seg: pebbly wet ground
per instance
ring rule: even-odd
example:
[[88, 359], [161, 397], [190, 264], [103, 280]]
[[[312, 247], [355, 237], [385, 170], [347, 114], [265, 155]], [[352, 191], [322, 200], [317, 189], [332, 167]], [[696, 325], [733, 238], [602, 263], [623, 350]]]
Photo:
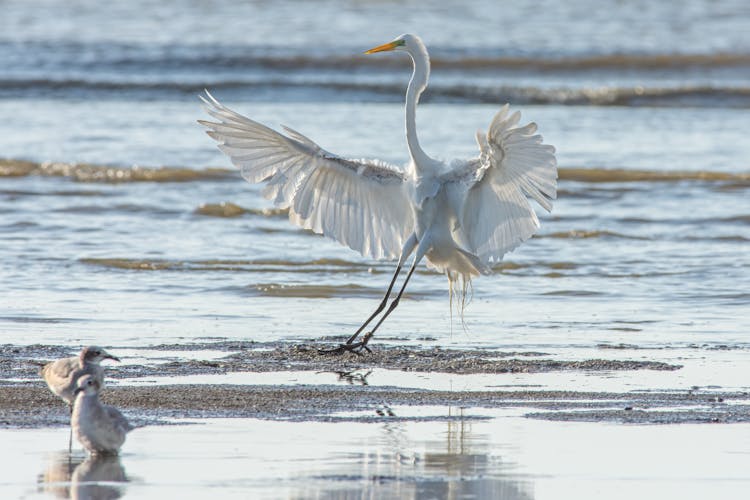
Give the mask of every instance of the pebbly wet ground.
[[[601, 358], [565, 360], [544, 352], [508, 352], [462, 349], [388, 347], [380, 344], [372, 354], [320, 355], [317, 345], [302, 345], [280, 342], [264, 343], [217, 341], [202, 343], [149, 346], [150, 361], [107, 365], [107, 378], [112, 380], [101, 399], [122, 409], [138, 426], [170, 423], [170, 419], [251, 418], [291, 421], [336, 421], [381, 422], [417, 419], [391, 410], [395, 407], [445, 406], [469, 409], [462, 418], [483, 418], [481, 409], [518, 409], [524, 417], [556, 421], [613, 422], [651, 424], [678, 423], [725, 423], [750, 422], [750, 393], [697, 387], [683, 390], [600, 391], [570, 388], [563, 390], [500, 383], [507, 374], [574, 373], [591, 377], [647, 370], [654, 373], [680, 371], [681, 365], [658, 361]], [[36, 373], [47, 360], [73, 354], [64, 346], [5, 346], [0, 347], [0, 428], [33, 428], [68, 425], [67, 407], [48, 391]], [[497, 375], [495, 385], [476, 386], [471, 390], [418, 388], [408, 382], [407, 374], [414, 371], [429, 379], [442, 376]], [[373, 373], [393, 375], [383, 383], [369, 385]], [[248, 384], [233, 383], [232, 373], [248, 379]], [[287, 373], [293, 373], [295, 383], [280, 383]], [[207, 383], [191, 383], [195, 376], [207, 376]], [[263, 383], [252, 383], [255, 375], [263, 375]], [[193, 353], [188, 359], [174, 360], [183, 353]], [[445, 420], [444, 415], [429, 418]]]
[[750, 393], [737, 383], [746, 351], [744, 346], [691, 345], [656, 349], [616, 343], [576, 349], [496, 349], [450, 348], [405, 346], [396, 339], [376, 344], [371, 355], [322, 356], [317, 348], [335, 346], [335, 339], [325, 338], [312, 342], [240, 342], [215, 338], [181, 344], [106, 346], [122, 363], [106, 362], [106, 386], [101, 399], [120, 408], [138, 428], [130, 433], [118, 457], [87, 457], [77, 444], [68, 452], [68, 408], [49, 392], [37, 373], [41, 365], [53, 359], [76, 354], [68, 345], [0, 345], [0, 440], [6, 453], [0, 488], [6, 498], [202, 498], [220, 493], [223, 498], [503, 498], [507, 499], [586, 498], [647, 498], [658, 488], [677, 498], [733, 497], [750, 487], [746, 466], [750, 432]]
[[[658, 361], [616, 360], [608, 359], [564, 360], [551, 359], [548, 353], [533, 351], [497, 351], [474, 349], [412, 348], [378, 346], [370, 353], [321, 354], [320, 350], [337, 345], [326, 340], [300, 345], [283, 342], [224, 342], [216, 342], [149, 346], [148, 351], [162, 351], [168, 353], [183, 351], [218, 351], [228, 353], [216, 359], [190, 359], [145, 365], [131, 364], [125, 366], [109, 365], [107, 372], [110, 378], [144, 377], [156, 375], [187, 375], [247, 371], [262, 372], [300, 370], [345, 372], [370, 368], [383, 368], [406, 371], [465, 374], [494, 373], [528, 373], [570, 370], [602, 371], [609, 370], [677, 370], [681, 366]], [[0, 347], [0, 377], [32, 377], [48, 359], [77, 355], [67, 347], [38, 345], [22, 346], [6, 346]]]

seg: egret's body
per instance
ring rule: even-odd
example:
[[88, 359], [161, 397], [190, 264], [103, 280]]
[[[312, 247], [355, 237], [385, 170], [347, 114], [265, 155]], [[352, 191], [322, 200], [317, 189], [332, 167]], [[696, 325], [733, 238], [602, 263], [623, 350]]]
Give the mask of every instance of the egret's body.
[[[414, 68], [406, 93], [406, 137], [410, 158], [405, 170], [377, 160], [359, 160], [345, 159], [327, 152], [308, 138], [286, 127], [287, 134], [278, 133], [225, 107], [208, 94], [204, 101], [210, 114], [220, 122], [200, 121], [249, 182], [266, 182], [265, 195], [289, 210], [290, 219], [302, 227], [330, 237], [371, 258], [399, 258], [398, 266], [385, 295], [377, 309], [337, 352], [365, 348], [372, 334], [396, 306], [417, 264], [425, 257], [428, 266], [447, 275], [452, 289], [465, 293], [466, 286], [473, 277], [491, 272], [491, 265], [531, 236], [539, 226], [538, 220], [526, 197], [531, 197], [547, 210], [551, 210], [551, 200], [555, 198], [557, 173], [553, 146], [543, 145], [534, 123], [518, 128], [519, 113], [509, 114], [507, 105], [495, 116], [486, 135], [476, 133], [481, 154], [476, 158], [446, 163], [432, 158], [421, 149], [416, 132], [416, 106], [429, 78], [429, 56], [420, 38], [407, 34], [367, 52], [404, 51], [411, 56]], [[357, 343], [356, 338], [386, 306], [396, 280], [405, 262], [414, 253], [414, 260], [398, 294], [374, 328]]]

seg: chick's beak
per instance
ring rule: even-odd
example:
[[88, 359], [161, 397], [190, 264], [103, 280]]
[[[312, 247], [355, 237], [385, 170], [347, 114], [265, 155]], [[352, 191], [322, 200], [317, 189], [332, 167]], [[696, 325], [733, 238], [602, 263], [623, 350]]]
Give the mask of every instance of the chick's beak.
[[371, 54], [379, 52], [387, 51], [391, 51], [398, 47], [398, 42], [389, 42], [370, 49], [365, 52], [365, 54]]
[[85, 389], [82, 388], [84, 387], [78, 387], [73, 391], [74, 396], [76, 396]]
[[117, 357], [108, 353], [106, 353], [104, 357], [104, 359], [110, 359], [118, 362], [122, 361]]

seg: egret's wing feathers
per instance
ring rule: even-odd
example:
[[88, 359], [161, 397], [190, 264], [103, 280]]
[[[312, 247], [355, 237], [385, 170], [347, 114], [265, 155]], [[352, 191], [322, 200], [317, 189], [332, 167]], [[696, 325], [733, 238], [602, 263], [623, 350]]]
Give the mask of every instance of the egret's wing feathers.
[[286, 136], [239, 114], [224, 106], [206, 92], [206, 97], [201, 96], [207, 110], [219, 122], [199, 121], [208, 128], [207, 134], [219, 142], [219, 148], [227, 154], [249, 182], [268, 182], [263, 194], [290, 211], [290, 220], [302, 227], [332, 238], [367, 256], [378, 258], [398, 258], [404, 243], [413, 229], [413, 215], [404, 184], [404, 174], [398, 168], [376, 160], [352, 160], [342, 158], [326, 151], [308, 138], [285, 126]]
[[533, 123], [518, 127], [520, 113], [509, 114], [507, 104], [495, 116], [486, 135], [476, 134], [481, 156], [460, 166], [449, 173], [449, 180], [466, 188], [466, 198], [463, 211], [460, 215], [460, 230], [464, 239], [475, 253], [485, 262], [499, 261], [505, 253], [514, 249], [533, 234], [539, 227], [538, 219], [527, 197], [532, 198], [548, 211], [552, 208], [551, 200], [556, 199], [557, 181], [557, 169], [553, 146], [542, 144], [542, 135], [535, 134], [537, 126]]

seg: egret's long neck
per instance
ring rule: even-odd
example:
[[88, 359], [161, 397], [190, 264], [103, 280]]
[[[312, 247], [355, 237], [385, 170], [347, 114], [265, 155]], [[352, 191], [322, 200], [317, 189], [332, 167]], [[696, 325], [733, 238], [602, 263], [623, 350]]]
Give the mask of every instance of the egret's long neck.
[[430, 161], [430, 157], [422, 150], [417, 137], [416, 128], [416, 108], [420, 95], [425, 90], [429, 78], [430, 66], [429, 58], [423, 46], [421, 50], [415, 53], [409, 52], [413, 62], [413, 73], [406, 92], [406, 99], [405, 114], [407, 142], [409, 151], [414, 164], [419, 165], [423, 165]]

